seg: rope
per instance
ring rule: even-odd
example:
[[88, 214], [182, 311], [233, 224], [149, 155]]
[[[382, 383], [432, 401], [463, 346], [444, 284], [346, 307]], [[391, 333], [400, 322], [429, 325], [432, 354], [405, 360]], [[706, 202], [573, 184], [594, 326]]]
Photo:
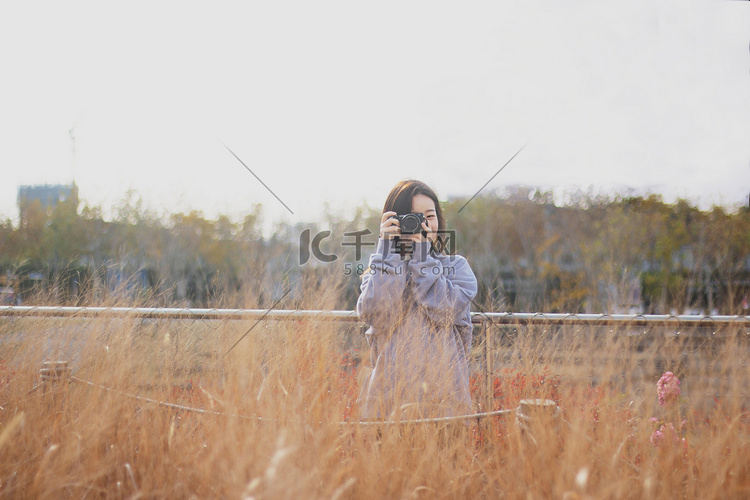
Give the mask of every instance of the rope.
[[222, 416], [229, 416], [252, 420], [268, 420], [261, 417], [252, 417], [244, 415], [234, 414], [228, 414], [221, 412], [197, 408], [166, 402], [129, 393], [124, 391], [114, 390], [106, 386], [89, 381], [83, 380], [71, 375], [70, 379], [75, 382], [104, 390], [108, 392], [118, 393], [136, 400], [154, 404], [165, 407], [207, 415]]
[[339, 425], [360, 425], [364, 426], [379, 425], [401, 425], [429, 423], [445, 422], [472, 419], [478, 419], [486, 417], [495, 416], [511, 413], [513, 410], [502, 409], [496, 411], [454, 416], [407, 420], [364, 421], [350, 422], [339, 422]]
[[[208, 410], [181, 405], [153, 399], [125, 392], [125, 391], [114, 390], [106, 386], [89, 381], [83, 380], [71, 375], [70, 379], [75, 382], [92, 387], [98, 388], [108, 392], [119, 393], [130, 398], [164, 407], [206, 415], [235, 417], [243, 419], [270, 422], [279, 420], [260, 417], [254, 417], [238, 414], [229, 414], [222, 412]], [[503, 410], [455, 416], [405, 420], [361, 421], [355, 421], [351, 422], [347, 421], [336, 422], [337, 425], [344, 426], [353, 426], [357, 425], [364, 426], [402, 425], [445, 422], [481, 418], [501, 415], [510, 413], [514, 410], [501, 409]]]

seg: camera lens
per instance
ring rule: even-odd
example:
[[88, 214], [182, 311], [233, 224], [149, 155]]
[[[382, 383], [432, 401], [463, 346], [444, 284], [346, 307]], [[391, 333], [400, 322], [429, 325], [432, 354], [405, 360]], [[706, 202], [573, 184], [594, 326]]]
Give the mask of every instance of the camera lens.
[[408, 214], [402, 218], [401, 223], [401, 232], [405, 234], [413, 234], [417, 233], [420, 226], [418, 217], [412, 214]]

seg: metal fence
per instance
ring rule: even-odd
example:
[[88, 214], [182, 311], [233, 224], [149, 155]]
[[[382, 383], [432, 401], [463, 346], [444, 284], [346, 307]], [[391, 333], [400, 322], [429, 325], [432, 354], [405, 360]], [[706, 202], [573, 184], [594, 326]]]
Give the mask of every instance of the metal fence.
[[[750, 316], [656, 315], [630, 314], [579, 314], [545, 313], [471, 312], [471, 321], [481, 329], [476, 336], [484, 340], [481, 347], [486, 397], [492, 395], [493, 351], [493, 326], [589, 327], [619, 327], [617, 331], [630, 336], [635, 328], [646, 337], [644, 330], [653, 329], [667, 329], [666, 337], [721, 337], [721, 330], [728, 329], [750, 339]], [[356, 311], [336, 310], [228, 309], [121, 307], [6, 306], [0, 306], [0, 318], [40, 318], [85, 319], [106, 318], [162, 320], [255, 321], [254, 325], [262, 321], [294, 321], [303, 320], [354, 323], [362, 323]]]
[[[328, 321], [361, 322], [356, 311], [334, 310], [228, 309], [117, 307], [14, 306], [0, 306], [0, 317], [96, 318], [101, 317], [111, 317], [141, 319], [233, 320], [295, 320], [306, 319]], [[679, 328], [700, 326], [720, 328], [731, 327], [750, 327], [750, 316], [731, 315], [674, 315], [531, 313], [493, 312], [471, 312], [472, 324], [523, 325], [598, 326], [662, 326]]]
[[[483, 370], [488, 384], [493, 370], [491, 325], [516, 326], [557, 326], [624, 327], [625, 332], [630, 328], [666, 328], [678, 336], [681, 328], [697, 330], [690, 335], [705, 336], [714, 336], [717, 330], [728, 328], [746, 329], [746, 335], [750, 335], [750, 316], [730, 316], [615, 314], [517, 313], [505, 312], [471, 312], [472, 323], [482, 328], [478, 335], [483, 339]], [[118, 307], [12, 306], [0, 306], [0, 318], [108, 318], [174, 320], [208, 320], [231, 321], [240, 320], [275, 321], [305, 320], [362, 323], [356, 311], [338, 310], [230, 309]]]

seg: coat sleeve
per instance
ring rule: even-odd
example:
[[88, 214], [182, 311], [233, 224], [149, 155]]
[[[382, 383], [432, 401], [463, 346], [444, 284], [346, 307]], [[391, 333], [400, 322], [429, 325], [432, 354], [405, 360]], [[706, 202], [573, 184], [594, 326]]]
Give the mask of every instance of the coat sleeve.
[[361, 293], [357, 302], [357, 312], [361, 320], [374, 327], [373, 331], [388, 330], [395, 326], [403, 311], [403, 295], [406, 285], [406, 275], [405, 264], [398, 253], [393, 249], [393, 240], [380, 238], [375, 252], [370, 256], [369, 269], [363, 276], [360, 287]]
[[449, 256], [441, 260], [430, 254], [430, 242], [417, 242], [415, 248], [413, 256], [408, 265], [408, 272], [412, 288], [412, 296], [417, 305], [430, 320], [445, 325], [455, 325], [464, 320], [470, 309], [470, 305], [477, 292], [477, 280], [466, 259], [461, 256]]

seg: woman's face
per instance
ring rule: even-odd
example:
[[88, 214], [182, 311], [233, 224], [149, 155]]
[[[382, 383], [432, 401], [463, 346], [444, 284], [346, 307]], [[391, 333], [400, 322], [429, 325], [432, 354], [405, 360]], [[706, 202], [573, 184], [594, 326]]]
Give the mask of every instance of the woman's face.
[[418, 194], [413, 197], [412, 204], [412, 212], [417, 213], [423, 213], [425, 217], [426, 223], [429, 227], [430, 230], [427, 234], [427, 240], [434, 241], [438, 234], [439, 226], [435, 204], [431, 198], [422, 194]]

